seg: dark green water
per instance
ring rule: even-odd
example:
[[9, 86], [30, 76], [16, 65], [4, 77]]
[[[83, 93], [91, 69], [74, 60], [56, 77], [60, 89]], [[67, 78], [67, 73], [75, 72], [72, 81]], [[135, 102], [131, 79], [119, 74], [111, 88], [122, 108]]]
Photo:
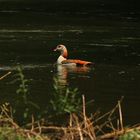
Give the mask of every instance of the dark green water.
[[[19, 63], [23, 65], [23, 71], [27, 79], [31, 79], [28, 85], [30, 90], [31, 100], [37, 103], [43, 108], [47, 107], [53, 91], [54, 77], [58, 79], [58, 84], [63, 88], [67, 85], [71, 88], [79, 88], [80, 95], [84, 94], [87, 101], [94, 100], [94, 103], [87, 106], [87, 110], [89, 113], [99, 109], [104, 113], [112, 109], [116, 105], [118, 100], [124, 95], [122, 106], [124, 119], [126, 124], [130, 124], [139, 123], [140, 112], [137, 110], [140, 105], [140, 59], [140, 20], [135, 11], [121, 12], [119, 13], [102, 9], [96, 9], [94, 14], [91, 12], [67, 12], [63, 13], [51, 12], [47, 12], [42, 10], [34, 11], [28, 9], [28, 6], [26, 10], [12, 9], [8, 10], [2, 9], [0, 13], [0, 75], [4, 74], [8, 71], [12, 71], [13, 73], [0, 82], [0, 103], [9, 102], [14, 103], [16, 94], [17, 84], [11, 84], [11, 82], [14, 78], [13, 76], [15, 72], [15, 66]], [[94, 67], [88, 68], [58, 68], [54, 65], [59, 54], [52, 51], [59, 44], [65, 44], [69, 51], [69, 58], [79, 58], [85, 60], [91, 61], [95, 63]]]

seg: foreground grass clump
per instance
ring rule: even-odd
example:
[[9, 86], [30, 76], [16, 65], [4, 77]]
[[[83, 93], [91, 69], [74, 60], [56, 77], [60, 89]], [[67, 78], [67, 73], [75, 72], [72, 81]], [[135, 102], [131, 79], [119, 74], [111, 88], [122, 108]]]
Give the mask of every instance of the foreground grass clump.
[[[5, 126], [1, 127], [0, 128], [0, 140], [26, 140], [27, 138], [21, 134], [16, 132], [16, 130], [11, 127]], [[32, 140], [35, 140], [35, 138], [32, 138]]]
[[6, 103], [0, 106], [0, 140], [48, 140], [47, 136], [44, 137], [41, 133], [37, 132], [37, 133], [32, 129], [34, 128], [27, 129], [25, 125], [25, 127], [23, 126], [18, 125], [18, 124], [13, 117], [12, 113], [12, 109], [9, 103]]
[[2, 126], [4, 127], [0, 127], [0, 140], [51, 140], [46, 136], [41, 135], [43, 134], [38, 134], [34, 132], [30, 131], [28, 131], [25, 129], [19, 128], [15, 128], [8, 126]]
[[120, 136], [119, 140], [140, 140], [140, 130], [135, 129], [132, 131], [128, 132], [125, 134], [124, 135]]
[[[110, 111], [105, 114], [100, 116], [97, 112], [90, 117], [87, 117], [86, 112], [85, 103], [85, 99], [83, 95], [82, 100], [83, 98], [83, 103], [82, 112], [77, 114], [73, 113], [69, 114], [69, 119], [68, 123], [64, 126], [65, 125], [55, 125], [51, 124], [51, 125], [46, 121], [41, 120], [39, 121], [35, 121], [33, 117], [31, 123], [23, 126], [19, 126], [16, 122], [12, 116], [11, 112], [11, 108], [9, 108], [8, 104], [2, 105], [0, 108], [1, 108], [0, 115], [0, 140], [110, 140], [108, 139], [115, 140], [139, 140], [140, 132], [140, 125], [134, 126], [127, 128], [124, 127], [123, 124], [120, 102]], [[119, 116], [116, 119], [117, 124], [118, 124], [116, 129], [113, 122], [114, 118], [113, 114], [117, 115], [116, 114], [117, 111]], [[110, 130], [108, 132], [104, 131], [106, 129]], [[102, 123], [99, 122], [103, 119], [105, 121], [101, 121]]]

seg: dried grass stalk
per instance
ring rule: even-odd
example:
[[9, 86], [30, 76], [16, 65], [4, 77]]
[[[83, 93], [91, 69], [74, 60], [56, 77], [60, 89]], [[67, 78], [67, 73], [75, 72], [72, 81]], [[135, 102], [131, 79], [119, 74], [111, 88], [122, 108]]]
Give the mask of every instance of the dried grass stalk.
[[[85, 96], [82, 96], [83, 104], [83, 109], [81, 114], [78, 114], [74, 113], [70, 114], [69, 124], [68, 125], [64, 127], [56, 126], [49, 126], [44, 124], [46, 123], [42, 123], [38, 121], [37, 122], [35, 121], [33, 115], [32, 117], [32, 121], [30, 125], [29, 126], [28, 124], [26, 129], [21, 127], [14, 122], [12, 115], [8, 115], [12, 112], [6, 105], [2, 105], [1, 108], [0, 120], [0, 124], [5, 124], [12, 128], [16, 131], [16, 133], [20, 134], [30, 139], [33, 136], [39, 138], [36, 140], [49, 140], [54, 139], [54, 134], [56, 139], [59, 140], [86, 140], [84, 139], [91, 140], [102, 140], [106, 139], [117, 138], [118, 136], [128, 132], [130, 132], [136, 129], [140, 130], [140, 123], [136, 126], [125, 129], [123, 125], [123, 118], [121, 106], [121, 102], [119, 100], [117, 105], [109, 112], [103, 115], [97, 119], [95, 120], [91, 117], [87, 117], [86, 112]], [[119, 112], [119, 118], [117, 122], [117, 123], [119, 127], [117, 128], [114, 127], [112, 121], [112, 116], [115, 111]], [[104, 133], [103, 128], [104, 127], [110, 127], [111, 131], [108, 133]], [[98, 121], [105, 118], [107, 117], [107, 121], [100, 125]], [[49, 130], [50, 132], [51, 130], [53, 137], [49, 136], [48, 135]], [[97, 136], [98, 131], [103, 133]]]

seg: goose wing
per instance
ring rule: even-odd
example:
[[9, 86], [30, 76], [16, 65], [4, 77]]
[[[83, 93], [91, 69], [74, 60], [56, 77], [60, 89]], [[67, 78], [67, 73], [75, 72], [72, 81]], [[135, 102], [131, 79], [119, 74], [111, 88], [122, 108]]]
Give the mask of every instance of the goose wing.
[[75, 59], [68, 59], [63, 61], [62, 60], [62, 64], [64, 64], [75, 63], [77, 65], [90, 65], [94, 63], [87, 61], [86, 61]]

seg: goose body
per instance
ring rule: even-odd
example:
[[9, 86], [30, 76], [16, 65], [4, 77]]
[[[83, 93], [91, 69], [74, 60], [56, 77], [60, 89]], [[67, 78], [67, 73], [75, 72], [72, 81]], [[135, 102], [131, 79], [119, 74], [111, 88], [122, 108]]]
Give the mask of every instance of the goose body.
[[62, 45], [58, 45], [55, 50], [54, 48], [54, 51], [59, 51], [61, 53], [57, 60], [57, 64], [70, 65], [77, 65], [84, 66], [94, 64], [92, 62], [80, 60], [78, 59], [67, 59], [68, 55], [68, 52], [66, 46]]

